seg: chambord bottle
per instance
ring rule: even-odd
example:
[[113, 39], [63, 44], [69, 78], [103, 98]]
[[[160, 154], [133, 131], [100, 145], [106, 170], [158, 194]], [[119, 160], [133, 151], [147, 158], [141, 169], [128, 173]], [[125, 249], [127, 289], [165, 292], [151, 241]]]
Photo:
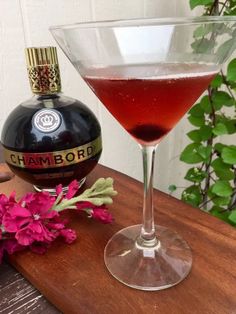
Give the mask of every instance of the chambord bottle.
[[98, 161], [102, 151], [101, 134], [101, 129], [98, 121], [93, 113], [81, 102], [72, 98], [65, 96], [61, 93], [61, 85], [59, 68], [56, 47], [41, 47], [39, 48], [26, 48], [26, 57], [29, 80], [34, 96], [22, 103], [13, 110], [8, 117], [3, 127], [1, 138], [4, 149], [5, 161], [13, 172], [23, 179], [33, 184], [36, 190], [47, 190], [53, 194], [57, 184], [61, 183], [66, 191], [67, 186], [73, 179], [77, 179], [82, 186], [87, 174], [94, 168]]

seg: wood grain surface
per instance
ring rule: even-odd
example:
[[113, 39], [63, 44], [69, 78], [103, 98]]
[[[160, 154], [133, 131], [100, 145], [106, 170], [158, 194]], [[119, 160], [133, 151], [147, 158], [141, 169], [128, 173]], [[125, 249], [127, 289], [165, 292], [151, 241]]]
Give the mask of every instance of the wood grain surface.
[[24, 278], [21, 274], [17, 272], [11, 267], [5, 263], [0, 266], [0, 314], [18, 314], [33, 313], [54, 314], [61, 313], [52, 305], [27, 281]]
[[[98, 166], [88, 178], [87, 186], [91, 185], [96, 178], [112, 176], [115, 181], [115, 187], [119, 194], [110, 208], [115, 218], [115, 222], [111, 225], [103, 225], [68, 211], [65, 215], [71, 219], [71, 227], [76, 229], [78, 233], [78, 240], [73, 245], [66, 245], [57, 241], [46, 254], [41, 256], [27, 251], [19, 253], [11, 257], [10, 262], [63, 313], [87, 314], [128, 313], [190, 314], [236, 314], [236, 263], [236, 234], [235, 229], [221, 221], [187, 205], [163, 193], [156, 191], [154, 199], [156, 221], [180, 233], [188, 242], [193, 252], [193, 267], [191, 273], [183, 282], [176, 286], [166, 290], [155, 292], [145, 292], [132, 289], [123, 285], [110, 276], [104, 265], [103, 256], [104, 248], [109, 238], [117, 231], [124, 227], [134, 224], [140, 223], [142, 208], [142, 184], [124, 175], [102, 166]], [[7, 194], [15, 186], [18, 196], [31, 189], [30, 185], [16, 178], [1, 184]]]

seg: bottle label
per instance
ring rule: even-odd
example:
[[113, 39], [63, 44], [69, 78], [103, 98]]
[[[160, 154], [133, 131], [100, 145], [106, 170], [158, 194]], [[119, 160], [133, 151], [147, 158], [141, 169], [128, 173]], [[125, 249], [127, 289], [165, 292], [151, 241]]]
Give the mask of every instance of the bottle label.
[[60, 113], [53, 109], [43, 109], [36, 112], [36, 113], [33, 117], [33, 124], [36, 128], [42, 132], [52, 132], [54, 131], [60, 126], [61, 122], [61, 117]]
[[65, 150], [49, 152], [29, 153], [31, 152], [18, 152], [4, 148], [4, 158], [7, 163], [16, 167], [22, 168], [35, 169], [54, 168], [68, 166], [82, 162], [94, 156], [100, 152], [102, 148], [101, 136], [92, 141], [83, 145], [69, 149]]

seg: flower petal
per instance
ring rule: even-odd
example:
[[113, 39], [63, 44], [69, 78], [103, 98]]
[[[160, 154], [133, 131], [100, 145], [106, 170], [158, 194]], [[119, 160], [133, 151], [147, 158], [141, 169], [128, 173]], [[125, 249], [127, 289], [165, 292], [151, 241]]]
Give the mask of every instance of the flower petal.
[[56, 195], [59, 196], [61, 194], [62, 190], [62, 184], [60, 184], [56, 186]]
[[34, 240], [31, 236], [30, 232], [29, 231], [27, 226], [26, 228], [24, 228], [20, 230], [16, 233], [15, 237], [20, 245], [25, 246], [27, 246], [33, 243], [34, 241]]
[[70, 199], [75, 195], [79, 188], [79, 184], [77, 180], [73, 180], [68, 186], [68, 191], [65, 196], [66, 199]]
[[100, 221], [105, 224], [110, 223], [113, 221], [113, 217], [112, 217], [111, 213], [109, 213], [106, 209], [97, 207], [98, 208], [94, 208], [91, 212], [91, 214], [92, 218], [93, 218]]
[[4, 247], [8, 254], [12, 254], [16, 252], [17, 251], [24, 249], [24, 247], [23, 247], [17, 242], [15, 238], [11, 238], [13, 239], [8, 239], [4, 241]]
[[49, 193], [45, 192], [39, 192], [41, 193], [36, 193], [34, 198], [31, 202], [27, 204], [27, 207], [32, 214], [38, 214], [41, 216], [45, 213], [47, 213], [49, 209], [51, 209], [55, 201], [55, 197], [52, 197]]
[[66, 243], [70, 244], [76, 240], [77, 236], [75, 231], [71, 229], [64, 229], [60, 231], [60, 234], [64, 239]]
[[34, 200], [35, 196], [35, 193], [31, 192], [26, 193], [21, 199], [20, 198], [19, 204], [21, 204], [21, 205], [25, 203], [25, 205], [26, 205]]
[[15, 203], [16, 202], [15, 198], [16, 196], [16, 192], [14, 191], [12, 191], [9, 197], [9, 202], [11, 202]]
[[11, 218], [22, 217], [29, 217], [31, 216], [31, 212], [27, 209], [23, 207], [22, 208], [19, 204], [15, 203], [10, 209], [9, 207], [8, 213], [13, 217]]
[[31, 213], [26, 209], [22, 207], [16, 203], [3, 215], [2, 219], [2, 223], [4, 227], [4, 229], [8, 232], [15, 232], [19, 231], [22, 227], [29, 223], [32, 219], [31, 217]]

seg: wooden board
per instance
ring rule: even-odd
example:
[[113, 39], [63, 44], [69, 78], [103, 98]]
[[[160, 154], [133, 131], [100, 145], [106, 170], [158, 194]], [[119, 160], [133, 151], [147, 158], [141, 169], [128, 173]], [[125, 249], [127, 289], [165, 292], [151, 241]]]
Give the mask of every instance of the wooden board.
[[26, 280], [22, 277], [23, 276], [8, 264], [4, 263], [0, 265], [0, 314], [5, 314], [57, 314], [61, 313], [41, 294]]
[[[198, 314], [231, 314], [236, 313], [236, 265], [236, 234], [235, 229], [228, 225], [163, 193], [156, 191], [154, 198], [157, 222], [179, 232], [188, 242], [192, 249], [194, 261], [191, 273], [183, 282], [173, 288], [156, 292], [145, 292], [132, 289], [123, 285], [110, 276], [104, 265], [103, 256], [103, 250], [109, 238], [118, 230], [128, 225], [140, 223], [142, 208], [142, 184], [124, 175], [102, 166], [97, 166], [86, 182], [89, 187], [97, 178], [112, 176], [115, 180], [115, 187], [119, 194], [110, 208], [115, 218], [115, 222], [111, 225], [104, 225], [71, 212], [66, 213], [71, 221], [71, 227], [78, 231], [78, 239], [73, 245], [66, 245], [60, 242], [56, 242], [45, 255], [40, 256], [27, 251], [16, 254], [9, 260], [17, 269], [59, 309], [64, 313], [87, 314], [125, 313]], [[30, 185], [15, 177], [10, 181], [1, 184], [1, 191], [8, 193], [15, 187], [19, 196], [31, 189]]]

